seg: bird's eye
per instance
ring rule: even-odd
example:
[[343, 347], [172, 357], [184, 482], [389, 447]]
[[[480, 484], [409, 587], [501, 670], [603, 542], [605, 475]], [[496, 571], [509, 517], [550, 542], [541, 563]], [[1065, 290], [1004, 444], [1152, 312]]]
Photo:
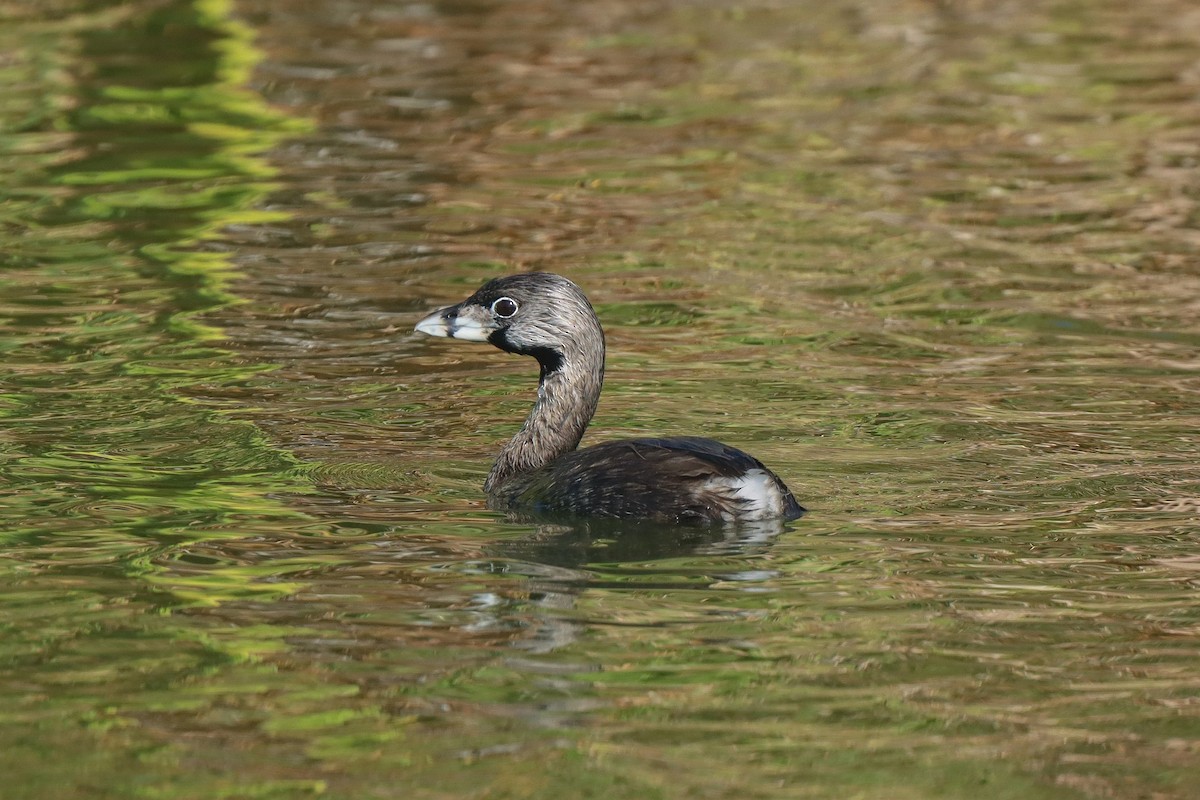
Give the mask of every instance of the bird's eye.
[[497, 316], [503, 318], [509, 318], [516, 314], [518, 310], [518, 305], [516, 301], [508, 297], [501, 297], [494, 301], [491, 307], [492, 312]]

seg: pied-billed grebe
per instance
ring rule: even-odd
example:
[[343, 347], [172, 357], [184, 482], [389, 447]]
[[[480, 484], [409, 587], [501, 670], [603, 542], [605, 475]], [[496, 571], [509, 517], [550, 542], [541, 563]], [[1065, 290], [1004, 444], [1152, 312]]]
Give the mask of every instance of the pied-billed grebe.
[[754, 457], [716, 441], [698, 437], [644, 438], [617, 441], [576, 450], [597, 406], [602, 387], [605, 358], [605, 337], [595, 312], [580, 288], [564, 277], [547, 273], [524, 273], [491, 280], [460, 304], [438, 310], [418, 322], [416, 330], [429, 335], [490, 343], [504, 351], [535, 357], [541, 367], [537, 401], [520, 431], [502, 448], [484, 486], [491, 507], [554, 516], [626, 518], [690, 524], [735, 523], [769, 519], [795, 519], [805, 512], [782, 481]]

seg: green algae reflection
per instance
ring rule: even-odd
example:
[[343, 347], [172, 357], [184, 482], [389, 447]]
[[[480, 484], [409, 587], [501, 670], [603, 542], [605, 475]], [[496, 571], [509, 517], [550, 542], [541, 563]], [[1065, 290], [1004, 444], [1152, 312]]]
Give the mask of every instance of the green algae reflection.
[[[291, 582], [265, 579], [253, 565], [229, 562], [177, 567], [199, 542], [303, 530], [307, 519], [269, 495], [307, 490], [289, 455], [271, 447], [257, 429], [192, 396], [193, 386], [235, 387], [264, 366], [238, 363], [197, 316], [239, 299], [228, 291], [232, 270], [228, 255], [205, 246], [223, 227], [269, 220], [257, 207], [271, 187], [272, 170], [258, 155], [307, 124], [270, 110], [243, 84], [257, 57], [247, 28], [230, 20], [227, 2], [86, 4], [0, 24], [0, 49], [6, 54], [0, 108], [0, 276], [4, 325], [2, 394], [3, 560], [0, 564], [0, 695], [0, 761], [7, 797], [181, 797], [162, 783], [176, 758], [170, 745], [149, 734], [139, 715], [207, 704], [214, 698], [266, 691], [274, 671], [253, 665], [286, 631], [191, 623], [183, 610], [247, 598], [270, 600], [295, 590]], [[244, 796], [320, 790], [320, 781], [281, 777], [278, 786], [265, 778]]]

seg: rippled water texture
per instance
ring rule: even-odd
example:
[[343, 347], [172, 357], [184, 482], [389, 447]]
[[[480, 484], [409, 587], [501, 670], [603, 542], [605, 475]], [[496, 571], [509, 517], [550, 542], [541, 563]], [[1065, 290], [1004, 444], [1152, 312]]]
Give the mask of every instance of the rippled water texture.
[[[361, 0], [20, 0], [0, 4], [0, 504], [0, 798], [132, 798], [1196, 798], [1200, 777], [1200, 11], [1184, 0], [948, 3], [472, 0], [422, 3]], [[484, 347], [420, 338], [409, 331], [420, 315], [505, 271], [562, 271], [588, 289], [609, 332], [609, 382], [589, 441], [638, 434], [708, 434], [753, 451], [785, 478], [812, 513], [776, 535], [538, 527], [488, 513], [479, 488], [494, 452], [528, 408], [537, 374], [532, 363]]]

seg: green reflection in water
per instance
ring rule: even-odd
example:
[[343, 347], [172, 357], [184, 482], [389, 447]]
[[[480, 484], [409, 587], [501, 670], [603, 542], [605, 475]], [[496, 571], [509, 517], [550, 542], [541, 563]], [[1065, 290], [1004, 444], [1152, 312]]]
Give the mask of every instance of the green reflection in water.
[[[189, 623], [183, 609], [249, 598], [265, 600], [289, 594], [298, 586], [246, 563], [178, 570], [190, 548], [210, 539], [301, 532], [307, 518], [271, 498], [271, 493], [307, 491], [293, 475], [295, 460], [270, 446], [256, 428], [188, 397], [197, 384], [232, 392], [263, 367], [237, 362], [196, 315], [239, 300], [227, 290], [233, 274], [228, 254], [206, 246], [220, 229], [275, 218], [254, 208], [271, 188], [272, 169], [257, 155], [306, 124], [277, 114], [242, 86], [256, 57], [248, 29], [230, 20], [228, 2], [115, 3], [39, 10], [0, 26], [0, 48], [5, 54], [0, 110], [0, 240], [4, 440], [1, 452], [4, 563], [0, 567], [0, 695], [0, 748], [5, 797], [160, 796], [154, 773], [176, 757], [142, 729], [138, 714], [204, 704], [204, 696], [260, 692], [271, 671], [253, 666], [260, 655], [274, 650], [286, 630], [221, 629]], [[284, 789], [318, 790], [320, 781], [280, 779]], [[197, 693], [185, 688], [207, 678]]]

